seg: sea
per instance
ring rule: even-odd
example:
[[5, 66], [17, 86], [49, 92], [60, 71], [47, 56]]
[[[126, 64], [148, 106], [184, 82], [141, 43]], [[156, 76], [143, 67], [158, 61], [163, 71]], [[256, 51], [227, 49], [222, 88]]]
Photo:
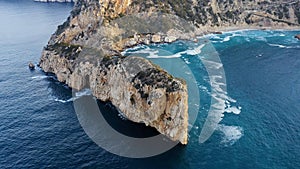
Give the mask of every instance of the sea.
[[[300, 169], [300, 41], [294, 38], [295, 34], [300, 34], [300, 30], [242, 30], [227, 32], [221, 35], [207, 35], [198, 38], [198, 42], [180, 41], [169, 44], [142, 45], [126, 50], [123, 54], [128, 56], [137, 55], [147, 58], [175, 76], [191, 78], [191, 85], [197, 90], [189, 93], [189, 102], [193, 104], [193, 111], [189, 111], [191, 117], [195, 118], [193, 122], [189, 124], [189, 142], [186, 146], [178, 145], [166, 152], [152, 157], [144, 158], [134, 158], [124, 157], [111, 153], [100, 146], [86, 133], [77, 117], [73, 102], [80, 97], [85, 97], [89, 92], [78, 93], [74, 98], [71, 89], [61, 83], [53, 75], [45, 74], [39, 67], [32, 71], [28, 69], [28, 62], [38, 63], [43, 48], [59, 24], [66, 20], [72, 8], [73, 3], [41, 3], [28, 0], [0, 0], [0, 145], [0, 168], [81, 168], [170, 169]], [[148, 135], [158, 134], [149, 127], [131, 122], [109, 103], [97, 102], [102, 112], [117, 130], [125, 129], [128, 135], [138, 132]]]

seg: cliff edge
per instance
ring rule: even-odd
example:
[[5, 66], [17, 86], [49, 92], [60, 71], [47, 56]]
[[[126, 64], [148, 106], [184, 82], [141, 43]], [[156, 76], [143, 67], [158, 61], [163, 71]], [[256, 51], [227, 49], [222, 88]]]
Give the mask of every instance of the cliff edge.
[[168, 42], [173, 42], [179, 39], [187, 39], [225, 27], [273, 27], [278, 28], [299, 27], [300, 19], [300, 1], [294, 0], [242, 0], [205, 0], [199, 1], [193, 0], [88, 0], [78, 0], [66, 22], [59, 26], [55, 33], [51, 37], [43, 51], [39, 66], [45, 71], [53, 73], [57, 76], [58, 80], [67, 84], [71, 87], [78, 90], [85, 88], [90, 88], [95, 96], [102, 101], [110, 101], [126, 115], [132, 121], [144, 123], [155, 128], [161, 133], [175, 141], [179, 141], [183, 144], [187, 144], [188, 132], [188, 103], [187, 86], [184, 80], [173, 77], [162, 69], [145, 59], [138, 57], [122, 57], [121, 52], [125, 49], [140, 44], [144, 44]]
[[[126, 15], [122, 20], [120, 15], [125, 13], [131, 1], [106, 1], [102, 0], [98, 1], [78, 1], [70, 16], [66, 22], [57, 29], [44, 49], [39, 64], [44, 71], [54, 73], [57, 77], [59, 81], [65, 83], [72, 88], [76, 90], [80, 90], [84, 88], [90, 88], [95, 97], [103, 101], [109, 101], [125, 114], [129, 120], [151, 126], [172, 140], [187, 144], [188, 138], [188, 102], [187, 85], [184, 80], [176, 78], [169, 74], [158, 66], [143, 58], [134, 56], [126, 57], [122, 56], [120, 52], [126, 48], [143, 42], [148, 43], [161, 42], [161, 39], [171, 41], [166, 35], [156, 35], [144, 24], [146, 20], [156, 31], [161, 30], [169, 30], [170, 25], [163, 29], [155, 27], [155, 23], [160, 15], [154, 14], [150, 17], [144, 14], [132, 15]], [[172, 27], [181, 22], [179, 18], [173, 20]], [[136, 19], [141, 19], [138, 25]], [[113, 10], [107, 9], [113, 7]], [[127, 25], [123, 23], [132, 23]]]

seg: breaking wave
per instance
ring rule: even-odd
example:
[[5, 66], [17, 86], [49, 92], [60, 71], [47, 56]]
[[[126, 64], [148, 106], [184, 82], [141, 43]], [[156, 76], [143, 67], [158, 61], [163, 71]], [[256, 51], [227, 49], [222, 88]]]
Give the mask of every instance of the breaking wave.
[[[147, 46], [142, 48], [143, 49], [137, 50], [139, 49], [138, 47], [134, 48], [129, 51], [129, 50], [123, 52], [122, 54], [146, 54], [146, 58], [152, 59], [155, 58], [164, 58], [168, 59], [175, 58], [179, 58], [186, 54], [186, 55], [190, 55], [192, 56], [201, 54], [202, 50], [201, 50], [205, 45], [206, 44], [202, 44], [194, 48], [188, 49], [184, 51], [175, 53], [171, 55], [161, 55], [159, 54], [159, 50], [155, 49], [151, 49], [151, 48]], [[134, 51], [135, 50], [137, 51]]]
[[226, 113], [232, 113], [237, 115], [241, 113], [241, 107], [231, 106], [233, 107], [227, 107], [225, 110]]
[[208, 49], [208, 55], [200, 58], [202, 62], [205, 66], [210, 79], [203, 79], [210, 84], [211, 88], [210, 94], [208, 93], [211, 97], [211, 105], [207, 117], [200, 134], [199, 138], [199, 142], [202, 143], [209, 139], [216, 129], [218, 129], [219, 123], [224, 119], [224, 113], [228, 113], [241, 114], [241, 107], [238, 108], [230, 105], [232, 104], [236, 104], [237, 101], [229, 96], [227, 92], [226, 79], [225, 74], [222, 63], [219, 57], [219, 55], [215, 50], [214, 45], [208, 45], [206, 49]]
[[238, 101], [230, 97], [224, 89], [225, 85], [226, 84], [217, 80], [221, 78], [217, 76], [213, 76], [210, 80], [211, 80], [210, 85], [211, 83], [212, 92], [207, 94], [210, 94], [212, 99], [211, 103], [211, 107], [208, 114], [206, 122], [204, 125], [200, 135], [199, 140], [200, 143], [204, 143], [213, 134], [214, 130], [219, 128], [219, 124], [223, 119], [225, 115], [223, 114], [226, 113], [232, 113], [236, 115], [238, 115], [241, 113], [242, 107], [238, 106], [239, 107], [230, 105], [237, 102]]
[[45, 75], [40, 75], [38, 76], [34, 76], [30, 78], [32, 79], [36, 79], [40, 80], [41, 79], [45, 79], [49, 77]]
[[[214, 34], [210, 34], [203, 36], [211, 40], [212, 43], [223, 43], [231, 41], [234, 37], [243, 37], [245, 41], [250, 42], [251, 40], [252, 39], [257, 41], [268, 42], [268, 41], [270, 38], [279, 37], [286, 37], [287, 35], [283, 32], [278, 30], [276, 31], [263, 31], [258, 34], [256, 30], [254, 29], [244, 29], [246, 30], [242, 30], [232, 31], [226, 32], [220, 35]], [[281, 47], [283, 46], [279, 46], [277, 47]]]
[[56, 79], [56, 77], [54, 76], [40, 75], [36, 76], [31, 77], [32, 80], [37, 80], [50, 79]]
[[269, 46], [277, 47], [282, 48], [288, 48], [288, 46], [286, 46], [279, 44], [274, 44], [268, 43]]
[[83, 89], [83, 90], [76, 92], [75, 92], [74, 96], [70, 98], [65, 100], [63, 99], [55, 98], [54, 101], [62, 103], [66, 103], [74, 101], [84, 96], [88, 96], [92, 95], [92, 91], [89, 89]]
[[293, 46], [289, 46], [280, 44], [276, 44], [268, 43], [269, 46], [277, 47], [287, 49], [299, 49], [300, 47], [299, 45], [295, 46], [295, 45]]

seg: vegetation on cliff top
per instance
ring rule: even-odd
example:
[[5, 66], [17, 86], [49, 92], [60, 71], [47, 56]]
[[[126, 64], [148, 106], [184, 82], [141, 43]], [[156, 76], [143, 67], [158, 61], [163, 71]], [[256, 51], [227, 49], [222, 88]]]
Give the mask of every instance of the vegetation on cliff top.
[[43, 49], [50, 51], [54, 51], [56, 55], [60, 55], [58, 56], [66, 58], [69, 60], [75, 60], [78, 56], [81, 51], [81, 47], [82, 46], [78, 45], [63, 43], [56, 43], [52, 45], [48, 45]]

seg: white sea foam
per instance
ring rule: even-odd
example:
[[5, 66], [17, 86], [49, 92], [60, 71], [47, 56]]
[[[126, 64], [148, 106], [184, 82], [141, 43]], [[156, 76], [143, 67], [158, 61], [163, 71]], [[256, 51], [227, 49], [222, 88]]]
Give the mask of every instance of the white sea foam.
[[56, 81], [57, 81], [57, 77], [55, 76], [39, 75], [38, 76], [34, 76], [30, 78], [33, 80], [39, 80], [48, 79], [52, 79]]
[[128, 120], [126, 116], [123, 112], [118, 109], [118, 117], [123, 120], [126, 121], [124, 120]]
[[208, 93], [209, 93], [209, 91], [207, 87], [203, 85], [198, 84], [198, 86], [200, 90], [205, 92]]
[[156, 51], [147, 46], [135, 46], [135, 47], [128, 49], [124, 50], [126, 51], [121, 52], [122, 55], [131, 54], [146, 54], [154, 52], [158, 53], [157, 52], [159, 51]]
[[66, 100], [55, 98], [54, 101], [64, 103], [66, 103], [74, 101], [84, 96], [88, 96], [93, 94], [92, 93], [90, 89], [84, 89], [80, 91], [75, 93], [73, 97], [69, 99]]
[[247, 37], [244, 39], [248, 42], [250, 42], [252, 40], [248, 37]]
[[228, 35], [223, 38], [218, 35], [208, 35], [210, 36], [205, 36], [205, 38], [211, 39], [209, 40], [213, 43], [222, 43], [227, 42], [231, 40], [231, 37], [234, 37], [232, 35]]
[[234, 31], [230, 32], [224, 33], [225, 36], [222, 41], [218, 41], [221, 43], [230, 41], [232, 38], [237, 37], [243, 36], [244, 35], [240, 33], [243, 33], [239, 31]]
[[147, 58], [170, 58], [168, 59], [173, 58], [178, 58], [182, 56], [182, 55], [186, 53], [184, 52], [179, 52], [172, 55], [158, 55], [158, 52], [152, 52], [154, 53], [149, 53], [149, 57], [148, 55]]
[[299, 49], [300, 47], [299, 45], [295, 46], [288, 46], [280, 44], [276, 44], [268, 43], [269, 46], [277, 47], [281, 48], [290, 49]]
[[268, 45], [275, 47], [284, 48], [288, 48], [288, 46], [286, 46], [279, 44], [274, 44], [268, 43]]
[[209, 75], [209, 79], [206, 79], [207, 82], [210, 82], [211, 88], [211, 105], [210, 110], [199, 137], [199, 142], [202, 143], [206, 141], [213, 133], [218, 127], [224, 116], [224, 113], [229, 111], [235, 114], [240, 114], [242, 110], [231, 106], [230, 103], [236, 103], [237, 101], [228, 96], [228, 94], [226, 88], [226, 81], [223, 70], [223, 65], [217, 60], [214, 59], [208, 60], [210, 58], [201, 58], [202, 61], [205, 65], [208, 71]]
[[63, 103], [67, 103], [73, 101], [75, 100], [72, 98], [71, 98], [67, 100], [64, 100], [56, 98], [55, 97], [54, 101]]
[[230, 40], [232, 36], [226, 36], [223, 41], [224, 42], [230, 41]]
[[158, 51], [155, 51], [149, 52], [149, 56], [146, 57], [149, 58], [178, 58], [185, 54], [190, 55], [197, 55], [201, 54], [202, 51], [201, 50], [205, 45], [206, 44], [202, 44], [192, 49], [189, 49], [185, 51], [180, 52], [170, 55], [158, 55]]
[[189, 55], [197, 55], [201, 54], [202, 50], [202, 49], [205, 45], [206, 44], [201, 44], [201, 45], [191, 50], [186, 50], [186, 52], [185, 53]]
[[230, 146], [237, 142], [243, 135], [243, 128], [239, 126], [229, 126], [221, 124], [220, 124], [217, 129], [218, 130], [222, 132], [223, 133], [223, 137], [221, 141], [221, 143], [225, 145], [226, 146]]
[[38, 75], [40, 76], [35, 76], [31, 77], [31, 79], [35, 79], [39, 80], [48, 78], [50, 76], [42, 75]]
[[227, 31], [222, 34], [229, 34], [227, 33], [232, 34], [242, 34], [246, 32], [246, 33], [250, 31], [257, 30], [255, 29], [240, 29], [238, 30]]
[[202, 52], [201, 50], [205, 45], [206, 44], [202, 44], [198, 46], [197, 47], [180, 52], [169, 55], [160, 55], [158, 50], [152, 49], [149, 47], [148, 46], [143, 48], [139, 50], [136, 47], [136, 51], [131, 51], [129, 50], [122, 52], [123, 55], [128, 54], [130, 55], [135, 54], [145, 54], [149, 55], [145, 57], [150, 58], [165, 58], [169, 59], [174, 58], [179, 58], [183, 55], [185, 54], [190, 55], [198, 55]]
[[256, 40], [260, 41], [267, 42], [267, 39], [265, 37], [261, 36], [258, 36], [254, 37]]
[[225, 112], [230, 113], [237, 114], [237, 115], [241, 113], [241, 108], [239, 109], [238, 107], [232, 106], [234, 107], [229, 107], [225, 109]]
[[[187, 64], [191, 64], [190, 60], [189, 62], [188, 59], [184, 58], [185, 63]], [[188, 74], [192, 74], [190, 72], [186, 72]]]
[[92, 91], [89, 89], [82, 89], [82, 90], [75, 93], [75, 97], [78, 98], [79, 98], [83, 96], [87, 96], [92, 95]]
[[206, 34], [202, 36], [198, 36], [197, 38], [202, 39], [217, 39], [221, 40], [222, 38], [215, 34]]

